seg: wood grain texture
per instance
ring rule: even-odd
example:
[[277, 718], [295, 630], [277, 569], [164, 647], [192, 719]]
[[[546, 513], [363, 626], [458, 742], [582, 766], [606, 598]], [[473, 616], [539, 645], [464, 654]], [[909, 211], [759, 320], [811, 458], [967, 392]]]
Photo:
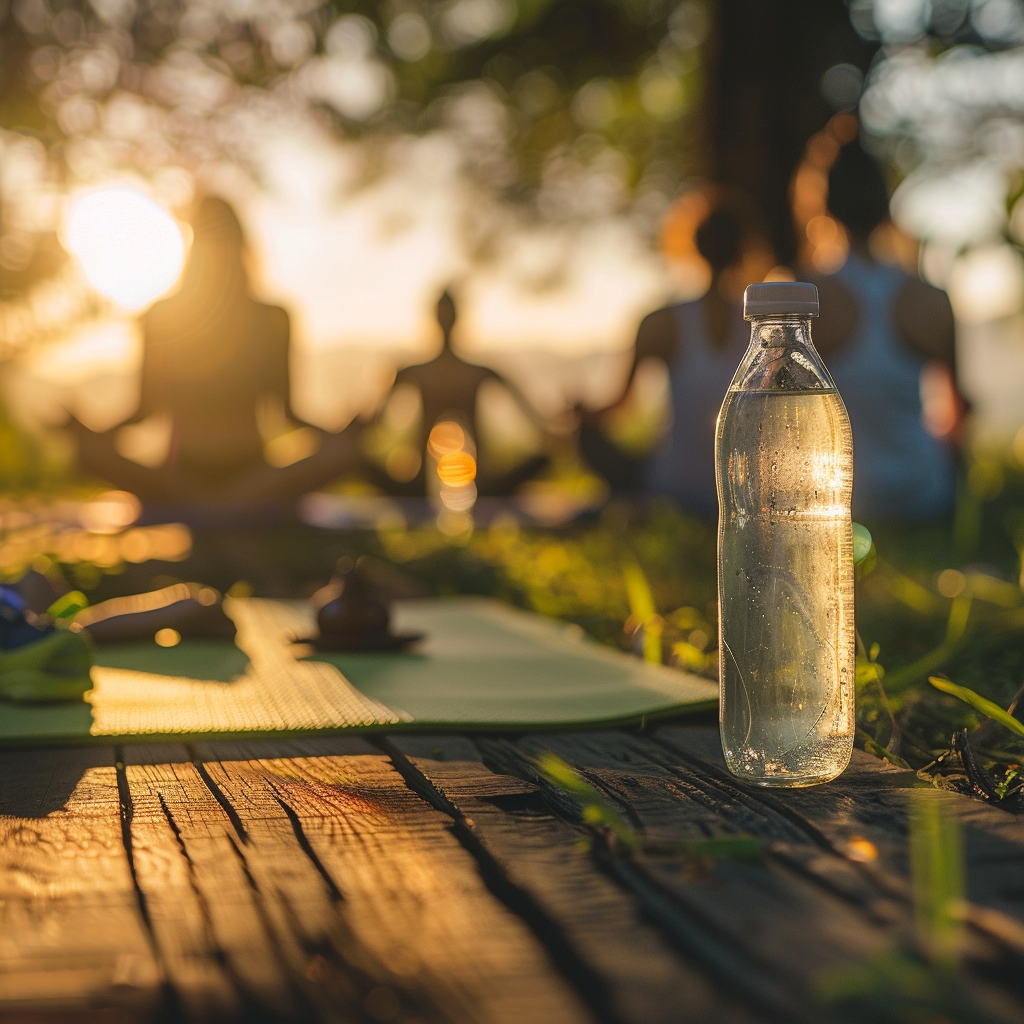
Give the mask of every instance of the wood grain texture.
[[[698, 872], [679, 855], [643, 853], [629, 862], [617, 861], [620, 880], [656, 908], [659, 895], [701, 927], [711, 942], [722, 940], [733, 955], [736, 985], [750, 984], [746, 995], [765, 1012], [794, 1019], [827, 1019], [824, 1008], [814, 1005], [816, 982], [826, 973], [869, 961], [912, 939], [913, 923], [910, 903], [830, 845], [813, 822], [788, 813], [784, 804], [794, 793], [779, 794], [733, 784], [729, 776], [719, 777], [712, 765], [683, 759], [666, 746], [645, 736], [600, 732], [524, 737], [516, 743], [482, 738], [479, 742], [487, 762], [498, 769], [516, 769], [530, 778], [531, 758], [548, 749], [567, 761], [655, 846], [668, 847], [688, 840], [748, 833], [765, 841], [769, 855], [762, 864], [717, 863], [712, 874]], [[1006, 967], [1002, 952], [986, 936], [968, 935], [965, 949], [974, 991], [982, 1001], [1005, 1010], [1003, 993], [982, 977]], [[841, 791], [821, 786], [810, 794], [827, 805], [841, 801]], [[724, 966], [710, 959], [705, 966], [714, 973]], [[666, 912], [664, 925], [671, 933], [675, 921]], [[1018, 1005], [1007, 1019], [1024, 1018]], [[564, 793], [552, 794], [564, 803]]]
[[215, 1020], [240, 1016], [247, 1005], [261, 1007], [286, 1018], [291, 1012], [293, 994], [261, 915], [258, 897], [248, 879], [230, 819], [207, 788], [184, 747], [126, 747], [124, 771], [131, 802], [130, 831], [135, 871], [159, 953], [182, 1012], [190, 1020]]
[[309, 1015], [321, 1020], [362, 1020], [367, 1006], [387, 1014], [402, 1002], [389, 986], [393, 972], [354, 937], [341, 907], [342, 894], [309, 842], [301, 821], [271, 785], [253, 792], [251, 788], [236, 789], [239, 770], [226, 771], [223, 766], [256, 765], [275, 754], [278, 762], [342, 750], [350, 756], [369, 755], [379, 758], [379, 752], [359, 737], [307, 737], [282, 741], [258, 740], [196, 745], [192, 754], [203, 763], [204, 780], [233, 817], [250, 879], [260, 895], [265, 914], [296, 983], [301, 986]]
[[446, 798], [507, 879], [539, 907], [546, 919], [540, 926], [559, 933], [550, 939], [568, 942], [590, 974], [591, 997], [603, 1004], [610, 1019], [639, 1024], [678, 1022], [744, 1021], [754, 1019], [729, 997], [717, 994], [705, 975], [683, 960], [643, 919], [634, 899], [597, 867], [584, 847], [585, 833], [553, 814], [538, 794], [538, 786], [512, 776], [496, 774], [485, 767], [475, 742], [463, 736], [389, 736], [397, 756], [403, 756]]
[[112, 749], [70, 749], [0, 752], [0, 886], [0, 1012], [6, 1019], [19, 1010], [51, 1014], [104, 1012], [130, 1019], [145, 1017], [159, 1005], [163, 980], [138, 903], [127, 852], [123, 847], [118, 786]]
[[[245, 1020], [428, 1024], [637, 1024], [778, 1021], [817, 1024], [832, 1019], [812, 994], [821, 972], [885, 956], [912, 935], [907, 836], [908, 793], [917, 777], [856, 753], [849, 772], [827, 787], [771, 792], [743, 785], [726, 772], [714, 729], [664, 725], [644, 734], [613, 731], [499, 737], [401, 735], [375, 740], [345, 736], [3, 752], [0, 761], [0, 1018], [20, 1024], [76, 1020], [123, 1024]], [[1019, 979], [1024, 968], [1024, 822], [980, 801], [955, 797], [949, 803], [963, 828], [969, 865], [965, 981], [1000, 1021], [1024, 1021]], [[628, 857], [597, 840], [586, 849], [576, 801], [535, 774], [534, 757], [549, 749], [571, 764], [647, 842], [646, 850]], [[763, 863], [695, 863], [672, 848], [681, 841], [742, 833], [757, 836], [768, 852]], [[858, 861], [856, 839], [869, 840], [878, 859]]]
[[[388, 1002], [376, 989], [387, 972], [353, 940], [336, 908], [340, 896], [290, 817], [279, 805], [277, 814], [241, 818], [225, 792], [210, 776], [202, 759], [270, 754], [317, 754], [339, 748], [380, 754], [360, 738], [315, 738], [229, 742], [215, 749], [147, 745], [126, 749], [125, 757], [138, 763], [126, 768], [137, 804], [132, 833], [139, 845], [138, 873], [153, 894], [154, 929], [164, 940], [170, 973], [179, 992], [179, 999], [189, 1018], [210, 1017], [218, 993], [210, 991], [208, 975], [198, 977], [190, 956], [181, 956], [182, 935], [187, 931], [189, 954], [207, 948], [201, 963], [208, 973], [223, 964], [223, 979], [237, 995], [228, 1013], [323, 1021], [364, 1020], [366, 999]], [[164, 863], [175, 856], [171, 836], [180, 849], [177, 863], [163, 875], [143, 858], [157, 848]], [[167, 875], [177, 872], [179, 885], [169, 885]], [[198, 917], [189, 908], [193, 902], [202, 911]], [[157, 927], [158, 908], [166, 910]]]
[[[298, 834], [340, 897], [334, 904], [342, 926], [329, 932], [331, 951], [344, 961], [358, 953], [360, 971], [376, 985], [366, 997], [391, 1007], [395, 1019], [498, 1024], [581, 1022], [593, 1019], [575, 992], [553, 969], [543, 949], [526, 926], [487, 890], [473, 859], [450, 832], [450, 820], [411, 791], [386, 757], [369, 755], [206, 762], [210, 778], [232, 804], [249, 833], [251, 849], [260, 851], [289, 829]], [[282, 885], [281, 900], [291, 908], [302, 895]], [[203, 755], [217, 751], [214, 744]]]
[[[744, 786], [727, 774], [716, 730], [663, 726], [655, 734], [663, 749], [683, 755], [682, 769], [703, 777], [711, 798], [751, 803], [757, 806], [767, 827], [791, 827], [820, 849], [817, 866], [849, 861], [851, 839], [867, 838], [878, 852], [877, 861], [855, 864], [856, 874], [877, 891], [904, 902], [910, 899], [909, 865], [907, 851], [909, 789], [919, 781], [913, 772], [885, 766], [862, 751], [855, 751], [849, 769], [828, 786], [763, 794]], [[1024, 967], [1024, 884], [1021, 879], [1021, 866], [1024, 862], [1024, 820], [982, 801], [950, 793], [946, 805], [961, 825], [964, 839], [969, 906], [967, 916], [978, 932], [999, 944]]]

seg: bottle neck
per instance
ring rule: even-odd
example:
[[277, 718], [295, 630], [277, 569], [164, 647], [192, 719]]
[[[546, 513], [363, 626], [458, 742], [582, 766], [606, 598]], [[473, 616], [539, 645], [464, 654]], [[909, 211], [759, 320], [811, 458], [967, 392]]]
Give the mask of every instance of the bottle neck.
[[787, 391], [834, 390], [835, 386], [820, 356], [814, 348], [811, 331], [811, 317], [798, 315], [774, 315], [752, 318], [750, 343], [731, 385], [732, 390], [751, 391]]
[[790, 315], [790, 316], [756, 317], [751, 319], [751, 327], [750, 344], [763, 348], [788, 348], [798, 346], [808, 347], [813, 345], [811, 331], [811, 318], [807, 316]]

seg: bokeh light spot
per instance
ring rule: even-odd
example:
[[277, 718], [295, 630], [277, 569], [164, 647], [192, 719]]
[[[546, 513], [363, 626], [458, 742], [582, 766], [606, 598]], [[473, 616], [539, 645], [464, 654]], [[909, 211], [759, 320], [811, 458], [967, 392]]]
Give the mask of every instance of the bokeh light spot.
[[878, 851], [876, 846], [868, 839], [861, 837], [854, 837], [847, 844], [844, 852], [849, 859], [859, 863], [868, 863], [878, 859]]
[[84, 504], [79, 511], [79, 520], [84, 528], [94, 533], [103, 534], [116, 533], [131, 525], [138, 517], [141, 511], [141, 505], [136, 495], [123, 491], [108, 491], [100, 494]]
[[477, 467], [475, 459], [467, 452], [452, 452], [442, 456], [438, 462], [437, 473], [442, 483], [451, 487], [462, 487], [472, 482], [476, 478]]
[[451, 421], [444, 421], [435, 425], [429, 434], [428, 445], [429, 451], [435, 458], [440, 459], [445, 455], [461, 451], [465, 443], [465, 433], [460, 425]]
[[939, 574], [937, 581], [937, 589], [942, 596], [953, 599], [958, 596], [964, 591], [966, 584], [966, 576], [961, 572], [954, 569], [946, 569]]

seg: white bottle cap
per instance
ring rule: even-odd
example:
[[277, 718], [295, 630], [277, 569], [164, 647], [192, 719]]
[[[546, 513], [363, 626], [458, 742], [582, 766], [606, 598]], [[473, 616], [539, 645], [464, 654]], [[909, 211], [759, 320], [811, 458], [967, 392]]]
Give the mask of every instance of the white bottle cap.
[[803, 282], [775, 281], [748, 285], [744, 293], [744, 319], [763, 317], [791, 315], [806, 316], [818, 316], [819, 310], [818, 292], [814, 284]]

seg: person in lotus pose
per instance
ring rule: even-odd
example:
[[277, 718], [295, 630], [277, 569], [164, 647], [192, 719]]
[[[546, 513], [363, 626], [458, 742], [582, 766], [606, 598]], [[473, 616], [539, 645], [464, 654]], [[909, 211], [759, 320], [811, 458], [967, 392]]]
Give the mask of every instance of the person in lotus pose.
[[[271, 403], [296, 425], [306, 426], [291, 408], [289, 364], [290, 331], [288, 314], [283, 309], [258, 302], [251, 293], [245, 268], [245, 240], [240, 222], [230, 205], [220, 198], [203, 198], [193, 222], [194, 243], [178, 292], [155, 304], [143, 317], [144, 347], [140, 402], [134, 417], [112, 429], [98, 434], [72, 419], [79, 444], [80, 468], [138, 495], [145, 502], [262, 502], [294, 498], [341, 475], [361, 460], [357, 423], [336, 435], [314, 428], [320, 441], [318, 451], [285, 467], [270, 466], [264, 456], [264, 438], [259, 426], [260, 409]], [[120, 455], [114, 443], [118, 428], [161, 414], [171, 419], [171, 444], [165, 463], [151, 469]]]
[[[479, 471], [476, 482], [480, 494], [492, 496], [509, 496], [520, 484], [533, 477], [548, 464], [547, 455], [538, 454], [527, 457], [514, 466], [496, 470], [491, 465], [485, 439], [481, 437], [481, 390], [487, 383], [495, 383], [506, 389], [521, 414], [543, 434], [544, 428], [536, 412], [517, 388], [493, 369], [464, 361], [452, 348], [452, 333], [457, 317], [455, 302], [449, 292], [445, 290], [438, 300], [436, 314], [443, 340], [441, 352], [430, 361], [402, 368], [396, 375], [395, 387], [410, 386], [419, 393], [421, 404], [419, 435], [416, 442], [419, 451], [423, 452], [431, 431], [437, 424], [452, 421], [468, 433], [476, 445], [480, 446]], [[392, 492], [402, 494], [424, 494], [426, 461], [414, 478], [401, 485], [379, 473], [372, 473], [373, 482]]]

